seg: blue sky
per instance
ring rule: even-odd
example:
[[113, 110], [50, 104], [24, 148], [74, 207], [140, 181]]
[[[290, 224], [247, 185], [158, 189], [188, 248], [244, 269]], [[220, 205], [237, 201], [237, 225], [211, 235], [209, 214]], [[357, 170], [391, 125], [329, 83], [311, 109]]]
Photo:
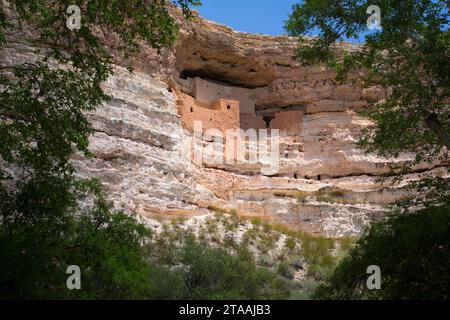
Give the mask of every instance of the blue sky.
[[[200, 15], [205, 18], [223, 24], [227, 25], [237, 31], [242, 31], [252, 33], [259, 33], [271, 35], [281, 35], [286, 34], [284, 27], [285, 22], [292, 11], [292, 5], [303, 1], [301, 0], [202, 0], [202, 5], [194, 8], [200, 12]], [[344, 39], [351, 43], [363, 43], [365, 35], [371, 32], [367, 32], [360, 35], [359, 39]]]
[[194, 8], [199, 11], [201, 16], [213, 21], [230, 26], [235, 30], [253, 33], [260, 33], [272, 35], [278, 35], [285, 34], [283, 27], [293, 4], [300, 2], [299, 0], [202, 0], [202, 6]]

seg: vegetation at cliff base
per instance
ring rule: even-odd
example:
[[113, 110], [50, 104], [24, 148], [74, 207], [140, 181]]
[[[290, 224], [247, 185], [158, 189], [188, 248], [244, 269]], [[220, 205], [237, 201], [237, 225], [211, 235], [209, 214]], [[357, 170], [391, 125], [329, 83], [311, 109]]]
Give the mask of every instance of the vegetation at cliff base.
[[[444, 206], [434, 207], [429, 207], [419, 212], [396, 214], [390, 217], [386, 221], [375, 223], [342, 260], [326, 283], [318, 288], [314, 294], [314, 298], [323, 299], [376, 299], [403, 300], [431, 300], [450, 299], [450, 203]], [[380, 290], [369, 290], [366, 284], [368, 277], [366, 270], [370, 265], [377, 265], [381, 268], [382, 281]]]
[[[392, 166], [390, 174], [398, 183], [406, 173], [416, 170], [418, 164], [435, 163], [449, 173], [450, 129], [450, 6], [448, 1], [409, 0], [343, 1], [326, 0], [321, 1], [307, 0], [295, 5], [286, 25], [288, 34], [299, 37], [298, 59], [305, 63], [325, 63], [334, 68], [338, 81], [351, 83], [366, 87], [384, 88], [385, 98], [374, 102], [361, 114], [373, 120], [373, 124], [364, 130], [359, 145], [367, 151], [383, 157], [398, 157], [408, 153], [417, 155], [412, 161], [404, 161], [396, 166]], [[417, 197], [398, 206], [386, 220], [373, 225], [340, 263], [334, 272], [316, 292], [317, 299], [449, 299], [450, 285], [449, 227], [450, 215], [450, 180], [425, 173], [422, 180], [410, 184], [410, 188], [417, 191]], [[382, 282], [381, 290], [368, 290], [366, 268], [372, 265], [381, 267]], [[369, 32], [368, 21], [370, 16], [367, 12], [370, 6], [377, 6], [381, 13], [379, 20], [382, 29]], [[365, 36], [364, 45], [355, 50], [344, 51], [338, 42], [347, 39], [358, 39]], [[363, 71], [365, 75], [362, 79], [355, 79], [355, 70]], [[319, 35], [312, 38], [303, 37], [313, 34]]]
[[[285, 281], [273, 271], [257, 265], [255, 257], [244, 247], [233, 254], [221, 247], [202, 243], [187, 236], [177, 243], [161, 237], [154, 242], [155, 235], [137, 216], [113, 209], [97, 180], [82, 179], [76, 175], [70, 160], [76, 151], [89, 157], [88, 142], [92, 129], [84, 114], [108, 101], [109, 97], [102, 91], [102, 85], [113, 73], [113, 53], [124, 59], [140, 50], [143, 44], [160, 51], [174, 43], [178, 34], [178, 26], [170, 12], [169, 3], [179, 5], [186, 19], [191, 18], [190, 6], [199, 4], [198, 0], [154, 1], [78, 1], [82, 16], [80, 28], [72, 30], [67, 27], [69, 1], [50, 1], [35, 0], [2, 2], [0, 9], [0, 35], [2, 55], [8, 58], [0, 62], [0, 299], [286, 299], [288, 293]], [[18, 33], [24, 33], [23, 43], [34, 47], [34, 61], [21, 61], [19, 56], [6, 54], [10, 40], [14, 40]], [[78, 266], [81, 272], [80, 290], [68, 290], [68, 266]]]
[[[82, 152], [88, 157], [88, 139], [92, 130], [83, 112], [93, 110], [109, 99], [100, 85], [112, 74], [110, 53], [114, 50], [125, 55], [137, 51], [143, 42], [159, 51], [174, 42], [178, 32], [177, 24], [168, 11], [168, 1], [76, 1], [82, 12], [82, 22], [79, 29], [71, 30], [66, 26], [70, 1], [33, 1], [3, 1], [0, 10], [0, 50], [7, 50], [9, 38], [20, 33], [26, 36], [21, 39], [35, 47], [36, 59], [32, 61], [21, 61], [16, 57], [2, 53], [6, 58], [0, 64], [0, 299], [95, 299], [196, 298], [211, 299], [221, 297], [251, 299], [284, 297], [283, 287], [273, 273], [257, 267], [252, 257], [245, 255], [232, 256], [219, 249], [199, 245], [191, 241], [179, 250], [176, 258], [185, 266], [183, 270], [172, 270], [152, 260], [152, 247], [146, 244], [151, 236], [150, 230], [134, 216], [111, 208], [97, 180], [82, 180], [75, 175], [70, 159], [75, 151]], [[82, 271], [82, 290], [69, 290], [65, 283], [69, 275], [66, 271], [70, 265], [79, 266]], [[190, 17], [188, 6], [198, 4], [197, 0], [178, 0], [173, 2], [181, 6], [186, 18]]]
[[[426, 178], [410, 184], [419, 196], [394, 208], [388, 217], [372, 225], [356, 243], [351, 239], [330, 239], [266, 223], [257, 218], [244, 222], [237, 211], [210, 207], [217, 214], [194, 233], [174, 222], [172, 229], [151, 230], [138, 215], [113, 209], [98, 180], [79, 178], [71, 162], [75, 153], [89, 157], [89, 138], [93, 131], [86, 115], [110, 100], [101, 87], [114, 72], [112, 65], [118, 60], [124, 63], [145, 46], [160, 53], [175, 42], [179, 34], [178, 19], [192, 19], [191, 7], [201, 3], [197, 0], [81, 0], [76, 2], [81, 11], [80, 28], [67, 28], [69, 0], [1, 0], [0, 13], [0, 182], [0, 299], [265, 299], [308, 298], [311, 291], [316, 299], [450, 299], [450, 183], [448, 179], [423, 173]], [[325, 63], [335, 69], [338, 81], [385, 89], [385, 99], [370, 101], [371, 106], [362, 113], [374, 122], [363, 132], [359, 146], [384, 158], [414, 153], [415, 158], [392, 168], [391, 176], [398, 182], [420, 164], [429, 163], [449, 172], [450, 128], [450, 1], [395, 0], [305, 0], [294, 6], [286, 27], [290, 35], [299, 37], [298, 59], [304, 64]], [[368, 5], [380, 6], [382, 30], [366, 34], [365, 46], [345, 53], [335, 42], [367, 33]], [[293, 196], [305, 204], [310, 198], [325, 202], [346, 204], [355, 202], [339, 190], [327, 190], [306, 194], [277, 193], [278, 197]], [[366, 268], [372, 264], [381, 268], [381, 290], [368, 290]], [[70, 290], [67, 285], [69, 265], [81, 268], [81, 290]], [[13, 52], [22, 45], [33, 50], [25, 56]], [[364, 71], [364, 78], [355, 79], [355, 70]], [[302, 37], [318, 31], [319, 37], [308, 39]], [[181, 13], [176, 19], [171, 13], [181, 7]]]
[[[74, 173], [69, 159], [77, 151], [89, 156], [87, 149], [89, 136], [93, 130], [83, 113], [93, 110], [109, 99], [100, 86], [111, 74], [112, 50], [126, 55], [138, 50], [142, 42], [159, 50], [173, 43], [177, 37], [178, 27], [168, 10], [168, 1], [76, 1], [82, 12], [80, 29], [71, 30], [67, 26], [69, 1], [13, 1], [1, 2], [0, 13], [0, 49], [4, 58], [0, 63], [0, 293], [1, 299], [43, 299], [82, 298], [125, 299], [150, 297], [150, 270], [155, 267], [149, 262], [147, 248], [143, 245], [150, 233], [134, 216], [113, 210], [107, 201], [97, 181], [80, 179]], [[34, 47], [35, 59], [24, 61], [8, 53], [8, 42], [19, 34], [25, 43]], [[77, 264], [83, 272], [82, 290], [69, 290], [66, 285], [67, 267]], [[199, 2], [194, 0], [178, 0], [172, 2], [181, 6], [186, 17], [190, 16], [189, 6]]]

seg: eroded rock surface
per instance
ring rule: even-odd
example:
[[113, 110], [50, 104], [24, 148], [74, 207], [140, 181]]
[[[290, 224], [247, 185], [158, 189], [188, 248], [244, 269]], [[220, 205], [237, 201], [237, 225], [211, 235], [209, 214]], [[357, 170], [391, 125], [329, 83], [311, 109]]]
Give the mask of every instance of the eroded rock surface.
[[[115, 203], [148, 217], [167, 216], [193, 216], [207, 214], [212, 207], [235, 209], [243, 216], [257, 216], [267, 221], [334, 237], [360, 234], [369, 222], [385, 215], [385, 206], [416, 195], [405, 189], [405, 184], [393, 186], [377, 183], [377, 176], [388, 173], [390, 164], [410, 159], [412, 155], [397, 159], [385, 159], [366, 154], [356, 146], [361, 130], [371, 123], [356, 111], [367, 106], [385, 97], [380, 87], [364, 88], [358, 84], [358, 74], [352, 75], [356, 81], [341, 85], [335, 82], [333, 71], [321, 65], [303, 65], [294, 59], [296, 40], [288, 37], [272, 37], [235, 32], [228, 27], [198, 18], [194, 23], [182, 23], [180, 38], [176, 45], [159, 56], [149, 49], [131, 61], [137, 70], [132, 75], [118, 66], [114, 76], [105, 87], [114, 100], [90, 116], [97, 132], [90, 141], [94, 159], [76, 161], [82, 174], [101, 178]], [[193, 135], [193, 120], [202, 120], [203, 129], [216, 128], [222, 131], [229, 128], [254, 129], [275, 128], [281, 131], [280, 166], [277, 174], [268, 176], [261, 173], [262, 163], [211, 164], [204, 161], [196, 162], [186, 150], [186, 142], [206, 146], [214, 141]], [[411, 173], [407, 178], [412, 181], [426, 174], [445, 174], [433, 165], [423, 165], [416, 169], [422, 173]], [[338, 50], [356, 50], [354, 46], [342, 44]], [[236, 104], [240, 110], [236, 113]]]
[[[93, 155], [89, 160], [77, 154], [73, 161], [81, 176], [99, 178], [103, 183], [107, 193], [116, 206], [135, 211], [146, 217], [175, 216], [190, 217], [209, 214], [211, 207], [235, 209], [243, 216], [258, 216], [264, 220], [333, 237], [360, 234], [369, 222], [385, 215], [384, 206], [415, 195], [402, 184], [393, 186], [376, 182], [378, 176], [388, 173], [390, 164], [411, 159], [411, 154], [398, 159], [384, 159], [366, 153], [355, 145], [362, 129], [371, 123], [356, 112], [385, 97], [380, 87], [364, 88], [358, 84], [358, 74], [353, 75], [354, 82], [342, 85], [334, 82], [334, 72], [321, 65], [303, 65], [294, 59], [296, 40], [288, 37], [273, 37], [234, 32], [230, 28], [199, 18], [191, 23], [183, 22], [179, 40], [174, 47], [166, 50], [160, 55], [148, 48], [130, 60], [117, 62], [114, 75], [105, 85], [105, 89], [112, 97], [111, 101], [88, 116], [95, 130], [89, 147]], [[208, 127], [243, 129], [279, 129], [282, 134], [279, 153], [279, 169], [276, 174], [262, 174], [263, 163], [210, 164], [203, 161], [195, 162], [186, 150], [186, 142], [206, 146], [214, 141], [193, 135], [191, 125], [197, 116]], [[3, 59], [27, 59], [34, 53], [18, 40], [9, 43], [3, 52]], [[445, 175], [437, 164], [424, 164], [408, 176], [406, 180], [414, 180], [428, 174]], [[353, 46], [342, 44], [338, 50], [356, 50]], [[125, 67], [130, 62], [135, 68], [134, 74], [129, 73]], [[215, 89], [204, 89], [210, 83]]]

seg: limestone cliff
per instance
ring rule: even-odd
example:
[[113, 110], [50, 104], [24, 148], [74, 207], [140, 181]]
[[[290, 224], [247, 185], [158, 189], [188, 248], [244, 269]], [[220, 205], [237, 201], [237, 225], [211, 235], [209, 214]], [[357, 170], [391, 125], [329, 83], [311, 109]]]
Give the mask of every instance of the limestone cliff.
[[[229, 28], [197, 17], [193, 23], [182, 22], [179, 41], [160, 55], [148, 48], [128, 61], [118, 61], [114, 74], [105, 85], [105, 90], [113, 97], [110, 102], [88, 116], [95, 130], [90, 143], [92, 158], [87, 159], [79, 155], [75, 156], [74, 163], [81, 176], [100, 178], [115, 206], [136, 211], [147, 218], [178, 216], [190, 217], [207, 214], [212, 207], [235, 209], [243, 216], [258, 216], [265, 220], [333, 237], [360, 234], [367, 223], [385, 214], [384, 206], [415, 195], [404, 188], [405, 183], [393, 186], [377, 183], [377, 177], [389, 172], [389, 164], [406, 160], [412, 155], [405, 155], [399, 159], [384, 159], [366, 153], [356, 145], [361, 129], [371, 123], [356, 112], [383, 98], [385, 92], [379, 87], [364, 88], [358, 84], [358, 74], [352, 75], [355, 81], [342, 85], [335, 82], [333, 71], [321, 65], [304, 65], [294, 59], [296, 40], [288, 37], [273, 37], [235, 32]], [[186, 141], [207, 146], [212, 140], [192, 135], [192, 122], [197, 119], [212, 128], [277, 129], [281, 132], [279, 156], [280, 166], [276, 174], [262, 174], [263, 162], [226, 164], [196, 163], [186, 151]], [[10, 59], [32, 55], [32, 50], [18, 40], [9, 44], [2, 53]], [[426, 174], [446, 174], [437, 165], [424, 164], [408, 176], [408, 180], [417, 179]], [[353, 46], [341, 44], [337, 50], [356, 50]], [[125, 68], [127, 63], [132, 63], [136, 70], [131, 74]]]
[[[148, 217], [167, 216], [191, 216], [207, 214], [211, 206], [237, 209], [241, 215], [261, 217], [265, 220], [330, 236], [354, 235], [360, 233], [368, 222], [384, 215], [384, 206], [415, 195], [405, 189], [403, 184], [394, 186], [377, 183], [377, 177], [389, 172], [389, 164], [409, 159], [408, 154], [399, 159], [385, 159], [366, 154], [356, 146], [361, 129], [371, 123], [355, 112], [384, 97], [383, 89], [376, 87], [364, 88], [358, 84], [358, 75], [353, 76], [356, 81], [341, 85], [335, 82], [333, 71], [321, 65], [307, 66], [294, 59], [296, 40], [288, 37], [273, 37], [235, 32], [228, 27], [198, 18], [192, 23], [183, 23], [179, 40], [174, 47], [159, 56], [148, 50], [131, 62], [138, 68], [134, 75], [117, 66], [115, 76], [107, 83], [106, 90], [114, 97], [113, 101], [90, 116], [96, 132], [91, 141], [91, 149], [95, 157], [88, 160], [77, 159], [77, 164], [83, 175], [100, 177], [115, 202]], [[224, 164], [195, 163], [187, 153], [184, 144], [193, 134], [181, 106], [200, 108], [196, 116], [204, 125], [218, 128], [239, 127], [243, 129], [277, 128], [283, 133], [280, 148], [280, 168], [276, 175], [267, 176], [261, 173], [261, 163], [249, 165], [244, 163]], [[229, 118], [215, 109], [213, 104], [221, 99], [237, 102], [240, 110]], [[445, 174], [437, 166], [423, 165], [407, 179], [416, 179], [425, 174]], [[353, 46], [342, 44], [338, 50], [356, 50]], [[212, 141], [197, 141], [194, 143], [207, 144]]]

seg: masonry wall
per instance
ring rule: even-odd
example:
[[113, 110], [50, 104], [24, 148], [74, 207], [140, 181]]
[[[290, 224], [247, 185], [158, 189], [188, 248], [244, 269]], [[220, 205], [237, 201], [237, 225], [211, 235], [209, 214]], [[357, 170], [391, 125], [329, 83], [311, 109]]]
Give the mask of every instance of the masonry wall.
[[253, 89], [234, 87], [203, 79], [197, 77], [195, 78], [189, 78], [193, 88], [194, 97], [184, 94], [180, 97], [179, 106], [184, 127], [190, 130], [194, 130], [194, 121], [201, 121], [203, 124], [203, 130], [214, 129], [218, 129], [224, 132], [228, 129], [233, 129], [240, 128], [245, 130], [252, 129], [258, 130], [263, 129], [278, 129], [282, 135], [300, 135], [305, 114], [301, 111], [283, 111], [275, 113], [271, 121], [265, 121], [264, 116], [256, 116], [254, 99], [257, 92]]
[[304, 114], [302, 111], [286, 111], [280, 112], [275, 114], [275, 118], [270, 122], [270, 129], [279, 129], [281, 133], [281, 131], [286, 131], [290, 135], [298, 135], [301, 133]]
[[266, 129], [266, 123], [263, 119], [262, 117], [259, 117], [254, 114], [241, 114], [241, 125], [240, 123], [241, 128], [245, 130], [252, 129], [258, 130], [261, 129]]
[[203, 131], [210, 129], [218, 129], [224, 133], [225, 133], [227, 129], [236, 129], [240, 128], [240, 106], [239, 101], [234, 100], [220, 99], [209, 105], [204, 104], [186, 94], [182, 94], [177, 101], [180, 115], [182, 120], [183, 127], [189, 130], [194, 131], [194, 121], [201, 121]]
[[197, 77], [190, 80], [194, 82], [194, 95], [196, 99], [200, 102], [205, 104], [210, 105], [214, 103], [219, 99], [238, 100], [240, 103], [240, 113], [242, 114], [255, 115], [255, 103], [251, 96], [255, 93], [253, 89], [242, 88], [238, 87], [229, 86], [222, 84], [206, 80]]

